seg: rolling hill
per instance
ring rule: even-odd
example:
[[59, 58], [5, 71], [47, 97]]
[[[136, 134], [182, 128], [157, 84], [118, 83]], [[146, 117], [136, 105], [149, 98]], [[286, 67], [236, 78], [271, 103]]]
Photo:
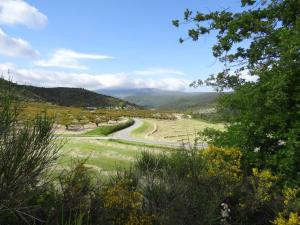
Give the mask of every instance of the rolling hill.
[[171, 91], [167, 91], [156, 89], [151, 89], [148, 88], [144, 89], [121, 89], [113, 90], [115, 89], [105, 90], [98, 90], [97, 93], [107, 94], [124, 99], [125, 100], [144, 107], [149, 108], [179, 110], [194, 109], [212, 107], [215, 103], [219, 95], [218, 93], [214, 92], [189, 92]]
[[74, 88], [60, 87], [50, 88], [38, 87], [26, 85], [20, 85], [0, 78], [0, 84], [9, 85], [13, 87], [16, 95], [26, 100], [33, 101], [47, 102], [58, 105], [63, 106], [86, 107], [95, 107], [99, 108], [114, 107], [118, 107], [120, 106], [128, 108], [138, 108], [140, 107], [125, 100], [120, 99], [113, 97], [101, 94], [81, 88]]

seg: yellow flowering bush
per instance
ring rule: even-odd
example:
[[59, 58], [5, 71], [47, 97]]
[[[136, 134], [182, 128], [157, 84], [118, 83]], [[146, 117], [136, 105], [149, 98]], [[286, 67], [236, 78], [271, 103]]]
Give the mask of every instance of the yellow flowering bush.
[[297, 194], [299, 193], [300, 189], [300, 188], [294, 188], [288, 187], [283, 190], [283, 197], [284, 197], [283, 201], [284, 205], [284, 209], [282, 213], [281, 211], [277, 216], [273, 222], [273, 224], [278, 225], [300, 225], [300, 215], [296, 212], [288, 212], [290, 211], [289, 209], [291, 206], [293, 201], [296, 200]]
[[142, 195], [139, 193], [135, 191], [131, 191], [126, 188], [126, 182], [125, 180], [121, 180], [111, 187], [106, 190], [103, 195], [104, 205], [105, 208], [112, 208], [116, 207], [132, 209], [136, 209], [140, 208], [142, 201]]
[[295, 199], [297, 194], [300, 190], [300, 188], [293, 188], [287, 187], [289, 188], [285, 188], [283, 191], [284, 201], [284, 205], [287, 206], [288, 206], [291, 201]]
[[113, 221], [113, 224], [120, 225], [151, 225], [153, 220], [154, 216], [146, 215], [140, 213], [141, 208], [143, 200], [143, 196], [138, 192], [129, 188], [131, 181], [130, 179], [124, 178], [113, 185], [104, 191], [102, 196], [103, 196], [104, 207], [111, 213], [111, 217]]
[[271, 195], [271, 188], [273, 187], [274, 183], [277, 179], [277, 177], [273, 175], [272, 174], [269, 170], [264, 170], [260, 171], [256, 168], [254, 168], [253, 167], [252, 172], [251, 182], [254, 189], [255, 195], [255, 197], [258, 201], [263, 202], [270, 201], [272, 196]]
[[290, 211], [288, 218], [285, 218], [282, 213], [279, 213], [279, 214], [275, 220], [274, 219], [273, 224], [278, 225], [300, 225], [300, 215], [297, 214], [299, 213], [291, 212]]
[[202, 151], [201, 152], [207, 161], [208, 163], [208, 174], [212, 176], [220, 175], [224, 175], [225, 176], [231, 181], [236, 182], [240, 181], [241, 177], [241, 171], [240, 167], [241, 165], [241, 160], [242, 154], [240, 150], [232, 148], [219, 148], [214, 146], [210, 146], [210, 147]]

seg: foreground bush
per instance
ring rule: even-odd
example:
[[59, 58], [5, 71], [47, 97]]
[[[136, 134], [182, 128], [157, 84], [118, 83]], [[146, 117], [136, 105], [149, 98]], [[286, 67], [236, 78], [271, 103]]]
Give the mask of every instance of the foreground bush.
[[230, 216], [224, 219], [230, 224], [270, 224], [270, 222], [275, 216], [280, 197], [276, 195], [276, 187], [275, 183], [276, 179], [269, 171], [259, 171], [254, 169], [255, 173], [251, 176], [244, 175], [240, 168], [241, 156], [241, 152], [235, 149], [211, 147], [203, 151], [193, 150], [181, 150], [170, 155], [164, 155], [160, 156], [144, 153], [138, 160], [136, 164], [136, 173], [139, 178], [138, 188], [144, 197], [144, 210], [149, 213], [155, 215], [157, 224], [220, 224], [222, 219], [220, 211], [222, 204], [226, 204], [230, 210]]
[[20, 220], [30, 223], [35, 220], [34, 213], [39, 207], [36, 202], [31, 202], [37, 196], [44, 193], [49, 181], [48, 171], [57, 158], [57, 154], [60, 146], [54, 139], [52, 128], [54, 122], [43, 115], [38, 115], [33, 121], [25, 123], [21, 123], [18, 119], [19, 112], [21, 111], [21, 103], [12, 95], [13, 91], [11, 87], [1, 84], [0, 109], [0, 224], [12, 224]]

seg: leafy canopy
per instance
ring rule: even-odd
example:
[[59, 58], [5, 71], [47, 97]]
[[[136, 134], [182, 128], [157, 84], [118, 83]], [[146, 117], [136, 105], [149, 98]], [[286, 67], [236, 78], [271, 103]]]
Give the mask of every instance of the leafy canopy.
[[[300, 158], [300, 69], [299, 65], [300, 57], [300, 0], [241, 0], [241, 12], [232, 12], [224, 10], [207, 13], [193, 12], [188, 9], [184, 12], [184, 17], [182, 21], [174, 20], [172, 24], [178, 27], [187, 23], [193, 24], [193, 28], [188, 30], [188, 37], [179, 39], [181, 43], [189, 39], [197, 42], [203, 34], [216, 33], [217, 41], [212, 48], [213, 55], [225, 64], [224, 70], [209, 77], [205, 83], [214, 87], [219, 91], [226, 89], [232, 89], [232, 93], [223, 97], [220, 101], [219, 108], [229, 118], [228, 130], [222, 133], [211, 130], [204, 133], [215, 145], [234, 146], [243, 149], [247, 154], [245, 164], [248, 168], [255, 167], [265, 167], [272, 168], [284, 178], [295, 181], [300, 179], [300, 172], [299, 168]], [[256, 82], [247, 81], [241, 76], [246, 73], [257, 76]], [[195, 87], [203, 84], [201, 80], [193, 83]]]

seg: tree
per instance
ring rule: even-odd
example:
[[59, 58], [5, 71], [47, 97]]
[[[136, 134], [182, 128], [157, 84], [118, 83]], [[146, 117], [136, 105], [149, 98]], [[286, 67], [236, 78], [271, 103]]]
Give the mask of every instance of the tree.
[[[217, 32], [217, 42], [212, 48], [213, 55], [226, 65], [224, 70], [208, 78], [205, 83], [214, 87], [219, 91], [226, 89], [232, 89], [232, 93], [221, 98], [219, 105], [220, 111], [227, 114], [230, 122], [227, 131], [221, 132], [209, 130], [204, 133], [214, 145], [233, 146], [238, 147], [244, 150], [245, 158], [244, 165], [248, 168], [255, 166], [262, 168], [267, 167], [280, 174], [282, 178], [293, 182], [300, 181], [300, 79], [300, 0], [241, 0], [242, 11], [235, 13], [226, 10], [211, 12], [206, 14], [199, 12], [194, 13], [188, 9], [184, 12], [184, 21], [174, 20], [172, 24], [178, 27], [185, 23], [191, 23], [196, 26], [188, 31], [188, 39], [181, 38], [180, 43], [190, 39], [197, 41], [201, 35], [208, 34], [213, 31]], [[241, 75], [246, 72], [259, 78], [254, 83], [244, 80]], [[201, 80], [193, 84], [202, 84]]]

